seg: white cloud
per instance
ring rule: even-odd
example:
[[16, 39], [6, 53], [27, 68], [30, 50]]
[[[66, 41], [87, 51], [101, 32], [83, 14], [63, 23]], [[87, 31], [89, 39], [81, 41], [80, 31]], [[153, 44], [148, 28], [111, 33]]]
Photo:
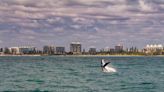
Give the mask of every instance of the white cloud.
[[126, 5], [115, 5], [111, 6], [111, 5], [107, 7], [107, 11], [108, 10], [111, 12], [115, 12], [120, 13], [125, 12], [128, 8], [128, 6]]
[[139, 2], [140, 6], [143, 11], [152, 11], [152, 7], [148, 5], [143, 1], [145, 0], [139, 0]]
[[[5, 38], [1, 41], [9, 40], [6, 35], [13, 37], [15, 42], [19, 43], [19, 39], [17, 36], [23, 37], [21, 42], [26, 41], [38, 42], [40, 44], [53, 43], [54, 39], [58, 43], [68, 43], [75, 39], [82, 41], [87, 44], [92, 45], [98, 44], [99, 45], [109, 45], [112, 43], [117, 43], [123, 39], [127, 41], [130, 39], [131, 41], [134, 40], [136, 41], [135, 37], [145, 38], [149, 39], [154, 31], [150, 31], [146, 33], [146, 28], [152, 26], [154, 27], [150, 30], [159, 30], [163, 29], [163, 17], [164, 15], [162, 10], [164, 5], [160, 4], [159, 6], [151, 0], [139, 0], [137, 1], [123, 0], [69, 0], [14, 0], [0, 0], [0, 32], [1, 38]], [[158, 34], [154, 35], [157, 38], [161, 38], [162, 31], [158, 31]], [[7, 44], [11, 44], [10, 40]], [[142, 42], [140, 43], [144, 43], [144, 39]], [[157, 11], [160, 13], [155, 13]], [[158, 27], [159, 29], [154, 28]], [[60, 41], [57, 40], [60, 39]]]
[[103, 1], [116, 3], [125, 3], [127, 1], [125, 0], [116, 0], [118, 1], [114, 0], [100, 0], [102, 1], [98, 0], [79, 0], [79, 2], [87, 4], [92, 4], [98, 2], [103, 2]]
[[139, 4], [142, 11], [150, 12], [157, 11], [156, 7], [154, 6], [152, 5], [154, 4], [149, 3], [144, 0], [139, 0]]

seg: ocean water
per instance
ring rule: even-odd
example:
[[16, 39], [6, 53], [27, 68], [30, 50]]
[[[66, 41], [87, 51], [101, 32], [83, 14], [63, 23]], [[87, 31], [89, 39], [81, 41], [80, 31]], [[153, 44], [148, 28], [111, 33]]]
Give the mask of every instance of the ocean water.
[[[0, 57], [0, 91], [17, 91], [21, 92], [24, 91], [41, 92], [45, 91], [46, 92], [164, 92], [164, 57], [77, 57], [51, 56], [25, 57], [21, 57]], [[103, 58], [111, 61], [112, 66], [118, 71], [114, 73], [106, 73], [102, 72], [100, 65], [100, 60]]]

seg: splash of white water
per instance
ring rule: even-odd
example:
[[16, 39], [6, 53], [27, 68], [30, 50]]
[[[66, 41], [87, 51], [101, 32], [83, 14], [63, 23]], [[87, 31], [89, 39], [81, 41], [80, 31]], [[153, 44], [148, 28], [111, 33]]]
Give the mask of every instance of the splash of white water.
[[103, 68], [103, 72], [117, 72], [117, 70], [111, 66], [107, 66]]

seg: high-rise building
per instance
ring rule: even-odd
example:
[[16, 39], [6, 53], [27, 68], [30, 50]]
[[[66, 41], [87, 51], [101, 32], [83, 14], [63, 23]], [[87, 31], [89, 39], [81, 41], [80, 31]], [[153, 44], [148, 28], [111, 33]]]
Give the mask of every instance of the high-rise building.
[[55, 54], [55, 46], [44, 46], [43, 49], [43, 53], [45, 54], [49, 54], [50, 55]]
[[56, 47], [55, 54], [60, 55], [66, 54], [65, 53], [65, 47]]
[[82, 44], [81, 46], [80, 42], [72, 42], [70, 45], [70, 52], [72, 52], [74, 54], [81, 54], [82, 53], [81, 48], [82, 50]]
[[123, 50], [123, 45], [119, 45], [121, 44], [115, 46], [115, 52], [122, 52]]

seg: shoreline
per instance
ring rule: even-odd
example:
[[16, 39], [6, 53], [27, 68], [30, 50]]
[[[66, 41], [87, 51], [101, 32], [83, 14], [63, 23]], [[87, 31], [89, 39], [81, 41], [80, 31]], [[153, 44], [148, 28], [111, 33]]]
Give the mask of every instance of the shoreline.
[[0, 55], [0, 57], [11, 56], [42, 56], [40, 55]]
[[[156, 56], [160, 57], [158, 56], [163, 57], [164, 57], [164, 55], [46, 55], [49, 56], [55, 56], [59, 57], [57, 56], [62, 57], [158, 57]], [[42, 56], [42, 55], [41, 54], [41, 56]], [[43, 54], [43, 56], [44, 56], [44, 55]]]

